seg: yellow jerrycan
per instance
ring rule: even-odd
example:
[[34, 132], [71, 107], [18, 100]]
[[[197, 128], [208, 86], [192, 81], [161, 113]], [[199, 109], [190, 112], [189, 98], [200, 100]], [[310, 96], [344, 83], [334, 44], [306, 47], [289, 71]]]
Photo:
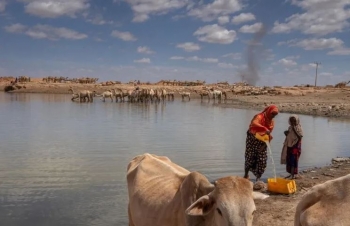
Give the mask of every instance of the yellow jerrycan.
[[[290, 180], [282, 178], [276, 178], [276, 173], [274, 178], [268, 178], [268, 188], [267, 190], [274, 193], [287, 194], [291, 194], [296, 192], [297, 191], [296, 184], [294, 180]], [[256, 133], [255, 136], [257, 139], [262, 141], [266, 143], [270, 152], [271, 158], [273, 162], [273, 159], [270, 146], [269, 143], [269, 134], [261, 135], [258, 133]], [[275, 167], [274, 165], [274, 161], [273, 163], [273, 167]]]
[[258, 133], [256, 133], [255, 136], [258, 140], [265, 142], [269, 142], [270, 140], [269, 139], [269, 135], [268, 134], [262, 135], [261, 135]]

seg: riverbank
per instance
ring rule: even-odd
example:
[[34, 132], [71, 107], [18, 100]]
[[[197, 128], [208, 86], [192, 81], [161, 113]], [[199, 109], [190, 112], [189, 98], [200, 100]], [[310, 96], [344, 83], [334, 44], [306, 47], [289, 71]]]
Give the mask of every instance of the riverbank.
[[[350, 87], [339, 88], [327, 87], [270, 87], [256, 91], [242, 93], [241, 90], [247, 89], [244, 87], [232, 88], [232, 86], [219, 86], [214, 84], [205, 86], [228, 92], [226, 101], [215, 102], [221, 107], [228, 107], [261, 110], [269, 104], [276, 104], [279, 108], [280, 112], [301, 114], [337, 118], [350, 119]], [[33, 79], [33, 82], [18, 84], [20, 88], [16, 88], [10, 93], [31, 93], [64, 94], [71, 94], [68, 90], [71, 87], [76, 90], [86, 89], [90, 90], [94, 90], [99, 93], [111, 89], [119, 88], [126, 89], [133, 89], [136, 87], [132, 84], [117, 84], [109, 86], [105, 86], [101, 84], [88, 84], [66, 83], [48, 83]], [[197, 99], [201, 97], [195, 91], [203, 90], [204, 86], [181, 86], [157, 85], [140, 85], [140, 88], [162, 88], [175, 93], [175, 99], [180, 99], [179, 91], [191, 92], [191, 99]], [[0, 90], [4, 90], [7, 83], [1, 83]], [[203, 97], [203, 101], [208, 101], [207, 97]], [[251, 90], [260, 89], [257, 87], [251, 88]], [[233, 88], [237, 91], [232, 92]]]
[[270, 194], [270, 197], [264, 200], [260, 200], [256, 201], [257, 210], [254, 216], [254, 225], [261, 226], [294, 226], [294, 219], [295, 209], [297, 205], [301, 199], [303, 194], [309, 189], [313, 186], [339, 177], [344, 176], [350, 173], [350, 158], [334, 158], [338, 161], [332, 161], [332, 163], [328, 166], [306, 170], [300, 172], [301, 178], [295, 180], [297, 185], [297, 193], [290, 195], [276, 195]]
[[[223, 107], [230, 107], [247, 109], [262, 110], [269, 104], [276, 104], [281, 112], [328, 117], [350, 119], [350, 89], [347, 88], [343, 89], [331, 89], [327, 88], [315, 90], [311, 88], [309, 90], [301, 95], [271, 95], [249, 96], [236, 96], [232, 99], [220, 105]], [[286, 91], [291, 88], [280, 88]]]

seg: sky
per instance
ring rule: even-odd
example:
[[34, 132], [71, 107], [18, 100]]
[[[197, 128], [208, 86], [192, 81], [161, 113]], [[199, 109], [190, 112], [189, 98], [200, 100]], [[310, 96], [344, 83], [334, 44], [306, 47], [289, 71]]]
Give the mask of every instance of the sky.
[[61, 76], [74, 78], [83, 77], [97, 77], [101, 81], [118, 81], [127, 82], [133, 80], [156, 82], [162, 80], [204, 80], [208, 83], [226, 81], [231, 83], [246, 80], [255, 85], [298, 85], [315, 83], [316, 66], [315, 62], [319, 62], [317, 85], [327, 85], [350, 80], [350, 0], [183, 0], [0, 0], [0, 76], [19, 76], [24, 75], [34, 77]]

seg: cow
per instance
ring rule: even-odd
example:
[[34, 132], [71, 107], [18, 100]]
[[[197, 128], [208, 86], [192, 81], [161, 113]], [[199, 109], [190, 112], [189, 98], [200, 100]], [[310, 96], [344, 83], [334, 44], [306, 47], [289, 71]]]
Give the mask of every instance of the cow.
[[254, 199], [264, 199], [268, 197], [267, 195], [253, 191], [253, 184], [248, 180], [241, 177], [231, 176], [224, 177], [216, 180], [212, 185], [205, 176], [198, 172], [190, 172], [186, 169], [172, 162], [168, 157], [146, 153], [135, 157], [129, 162], [127, 169], [127, 180], [129, 201], [128, 208], [129, 226], [240, 226], [251, 226], [255, 209]]
[[294, 221], [294, 226], [345, 226], [350, 225], [350, 174], [333, 180], [327, 181], [324, 183], [316, 185], [306, 192], [297, 206], [296, 209]]

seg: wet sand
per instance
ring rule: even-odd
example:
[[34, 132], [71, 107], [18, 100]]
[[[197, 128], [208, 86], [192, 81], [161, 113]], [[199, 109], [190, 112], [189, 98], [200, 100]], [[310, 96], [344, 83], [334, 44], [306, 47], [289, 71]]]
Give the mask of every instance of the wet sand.
[[[218, 106], [249, 109], [261, 110], [266, 106], [270, 104], [276, 104], [279, 108], [281, 112], [302, 114], [343, 119], [350, 119], [350, 88], [306, 87], [274, 87], [274, 94], [254, 95], [240, 95], [232, 93], [230, 88], [221, 88], [228, 91], [227, 100], [220, 101], [216, 100]], [[286, 226], [293, 225], [295, 208], [301, 197], [312, 186], [350, 173], [350, 161], [346, 162], [336, 163], [324, 167], [303, 171], [301, 179], [296, 180], [298, 191], [292, 195], [271, 195], [271, 197], [262, 201], [257, 201], [257, 212], [254, 218], [254, 225], [267, 226], [278, 226], [282, 225]], [[124, 84], [105, 86], [94, 84], [47, 83], [38, 82], [32, 82], [18, 85], [23, 87], [10, 92], [16, 93], [51, 93], [70, 94], [68, 90], [71, 85], [75, 90], [85, 89], [94, 90], [100, 93], [111, 88], [134, 89], [135, 85]], [[191, 92], [191, 99], [196, 99], [201, 97], [193, 91], [196, 90], [201, 90], [202, 86], [194, 86], [189, 87], [150, 85], [140, 85], [140, 88], [166, 88], [167, 90], [175, 92], [175, 99], [180, 99], [179, 91]], [[4, 87], [9, 83], [1, 83], [0, 90], [4, 90]], [[205, 96], [202, 101], [208, 101]]]

